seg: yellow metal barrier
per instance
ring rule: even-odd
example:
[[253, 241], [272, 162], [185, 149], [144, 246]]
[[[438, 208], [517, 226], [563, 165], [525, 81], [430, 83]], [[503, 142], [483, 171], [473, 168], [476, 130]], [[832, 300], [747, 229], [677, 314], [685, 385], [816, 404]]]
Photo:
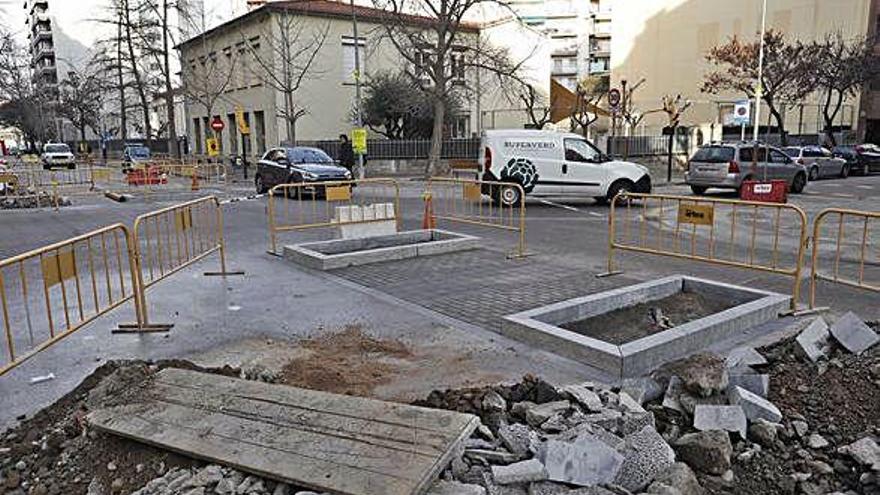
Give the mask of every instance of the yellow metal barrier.
[[431, 202], [429, 215], [434, 219], [500, 229], [516, 232], [518, 236], [514, 257], [521, 257], [526, 255], [525, 192], [521, 185], [514, 183], [487, 181], [474, 179], [432, 177], [427, 182], [425, 200]]
[[[397, 180], [381, 178], [313, 183], [278, 184], [269, 191], [268, 200], [269, 253], [277, 254], [277, 237], [278, 233], [346, 225], [374, 223], [394, 221], [398, 231], [401, 223], [400, 206], [400, 188]], [[279, 208], [276, 196], [285, 198]]]
[[223, 194], [228, 193], [227, 172], [226, 166], [222, 164], [185, 164], [161, 160], [153, 160], [148, 163], [135, 165], [127, 169], [97, 169], [93, 175], [95, 186], [99, 189], [116, 193], [141, 194], [145, 196], [162, 193], [187, 193], [200, 191], [206, 188], [210, 193]]
[[142, 322], [139, 304], [135, 297], [138, 292], [132, 239], [129, 231], [123, 224], [114, 224], [85, 234], [0, 261], [0, 321], [3, 325], [6, 351], [0, 364], [1, 376], [36, 354], [71, 334], [90, 322], [129, 301], [133, 301], [138, 323]]
[[[817, 286], [819, 280], [829, 281], [847, 286], [876, 292], [880, 292], [880, 227], [880, 212], [872, 212], [834, 208], [829, 208], [820, 212], [814, 221], [813, 230], [813, 246], [811, 262], [810, 289], [810, 308], [815, 310]], [[830, 259], [832, 266], [830, 274], [824, 273], [820, 269], [822, 259]], [[831, 239], [830, 248], [823, 251], [827, 239]], [[822, 229], [828, 223], [828, 229]], [[830, 220], [836, 217], [837, 221]]]
[[599, 276], [616, 274], [614, 260], [615, 251], [620, 250], [692, 260], [713, 264], [749, 269], [794, 277], [792, 310], [796, 310], [800, 295], [800, 284], [807, 242], [807, 216], [801, 208], [793, 205], [698, 197], [633, 193], [621, 193], [612, 203], [609, 220], [609, 248], [606, 273]]

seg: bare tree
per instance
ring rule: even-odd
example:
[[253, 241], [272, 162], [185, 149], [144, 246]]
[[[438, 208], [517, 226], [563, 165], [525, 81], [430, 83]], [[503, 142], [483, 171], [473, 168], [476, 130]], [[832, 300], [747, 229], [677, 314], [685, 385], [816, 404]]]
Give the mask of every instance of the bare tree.
[[[142, 43], [141, 47], [144, 54], [152, 59], [160, 70], [161, 74], [162, 91], [165, 101], [166, 121], [163, 127], [167, 137], [169, 153], [179, 157], [180, 151], [177, 145], [176, 112], [174, 101], [175, 90], [174, 86], [174, 75], [171, 68], [172, 48], [177, 42], [170, 28], [170, 19], [171, 5], [168, 0], [142, 0], [141, 8], [147, 12], [151, 21], [143, 24], [139, 37]], [[176, 10], [181, 18], [180, 22], [189, 22], [187, 18], [192, 13], [182, 10], [182, 6], [178, 2]], [[156, 42], [157, 37], [161, 38], [160, 42]], [[157, 31], [159, 36], [154, 35]], [[156, 134], [161, 135], [161, 131]]]
[[806, 63], [812, 69], [801, 71], [800, 90], [805, 93], [818, 92], [822, 97], [821, 109], [824, 123], [824, 132], [827, 142], [833, 146], [837, 144], [834, 134], [834, 122], [839, 114], [846, 99], [856, 97], [864, 86], [880, 74], [880, 55], [874, 49], [874, 40], [859, 38], [848, 40], [839, 32], [826, 34], [824, 39], [809, 44], [806, 49]]
[[275, 111], [286, 123], [288, 140], [296, 144], [296, 122], [308, 113], [309, 109], [298, 101], [296, 94], [305, 80], [317, 78], [323, 73], [313, 67], [315, 61], [328, 36], [330, 25], [329, 21], [319, 27], [309, 28], [310, 22], [303, 16], [297, 15], [285, 7], [271, 16], [272, 22], [267, 23], [260, 36], [260, 47], [254, 47], [242, 32], [242, 37], [248, 52], [253, 58], [260, 69], [260, 78], [268, 86], [283, 96], [283, 104]]
[[595, 123], [600, 116], [599, 106], [603, 98], [607, 97], [609, 89], [609, 82], [607, 77], [597, 76], [589, 76], [578, 82], [575, 92], [575, 99], [570, 109], [570, 128], [571, 132], [577, 132], [579, 128], [585, 137], [588, 132], [589, 127]]
[[54, 93], [45, 87], [34, 84], [32, 68], [29, 63], [30, 58], [25, 49], [15, 41], [13, 35], [0, 26], [0, 124], [20, 129], [32, 148], [38, 142], [44, 142], [54, 136], [55, 126], [51, 125], [53, 106], [47, 103], [54, 99]]
[[535, 89], [533, 85], [527, 83], [523, 83], [521, 88], [517, 95], [524, 108], [529, 121], [529, 127], [536, 129], [542, 129], [548, 124], [552, 122], [552, 108], [546, 97]]
[[[777, 124], [783, 145], [787, 144], [783, 109], [786, 101], [797, 101], [808, 95], [811, 91], [800, 83], [803, 71], [815, 69], [805, 63], [806, 45], [798, 41], [789, 43], [782, 32], [770, 30], [764, 34], [764, 66], [760, 83], [762, 88], [761, 96]], [[704, 93], [715, 94], [725, 91], [739, 91], [750, 99], [755, 98], [760, 41], [744, 42], [735, 36], [725, 44], [711, 48], [705, 59], [720, 68], [705, 75], [702, 89]]]
[[90, 63], [84, 68], [69, 71], [66, 78], [59, 83], [60, 96], [59, 115], [69, 120], [79, 131], [81, 141], [86, 141], [86, 129], [92, 129], [94, 133], [98, 133], [101, 106], [106, 85], [102, 78], [102, 72], [87, 69], [94, 64]]
[[[513, 63], [506, 50], [495, 47], [479, 36], [478, 27], [467, 22], [467, 17], [483, 5], [501, 6], [496, 0], [373, 0], [377, 7], [388, 12], [383, 21], [385, 36], [395, 47], [410, 78], [434, 103], [433, 122], [429, 158], [425, 175], [432, 175], [438, 170], [444, 133], [444, 122], [446, 118], [446, 102], [457, 91], [474, 91], [467, 77], [469, 73], [487, 73], [492, 77], [504, 78], [515, 74], [521, 64]], [[480, 81], [481, 85], [490, 81]]]
[[691, 106], [692, 102], [688, 100], [684, 100], [680, 94], [674, 97], [670, 95], [664, 95], [662, 98], [662, 104], [661, 111], [665, 113], [667, 117], [668, 147], [667, 182], [672, 182], [672, 160], [674, 148], [674, 141], [677, 129], [679, 126], [683, 115]]

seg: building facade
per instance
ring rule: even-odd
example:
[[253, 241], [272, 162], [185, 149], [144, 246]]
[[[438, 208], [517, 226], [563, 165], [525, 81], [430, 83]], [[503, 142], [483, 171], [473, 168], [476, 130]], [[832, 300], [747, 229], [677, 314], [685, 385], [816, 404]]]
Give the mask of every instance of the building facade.
[[[710, 49], [735, 37], [757, 40], [760, 32], [762, 0], [657, 0], [648, 2], [643, 0], [615, 0], [612, 17], [611, 60], [612, 87], [620, 87], [623, 80], [633, 83], [645, 80], [633, 96], [634, 107], [642, 112], [658, 108], [663, 96], [680, 94], [694, 103], [682, 123], [714, 126], [719, 131], [730, 124], [734, 102], [745, 98], [742, 94], [731, 93], [716, 95], [703, 94], [700, 89], [705, 75], [714, 68], [704, 59]], [[811, 41], [821, 39], [828, 33], [839, 32], [847, 39], [865, 37], [877, 27], [876, 0], [772, 0], [767, 3], [767, 28], [783, 31], [790, 40]], [[822, 127], [819, 111], [819, 95], [814, 95], [800, 102], [793, 102], [784, 109], [787, 132], [798, 134], [819, 133]], [[836, 125], [854, 127], [873, 118], [874, 109], [880, 110], [880, 105], [864, 106], [859, 111], [861, 97], [847, 101]], [[665, 123], [663, 113], [645, 117], [643, 133], [656, 133]], [[767, 125], [769, 113], [762, 104], [761, 125]]]
[[[344, 3], [314, 0], [307, 2], [270, 2], [195, 37], [181, 44], [182, 86], [185, 99], [186, 125], [190, 151], [199, 154], [205, 153], [207, 138], [218, 138], [222, 155], [238, 155], [243, 153], [252, 158], [259, 156], [269, 147], [294, 141], [337, 139], [339, 134], [348, 133], [354, 124], [355, 92], [355, 49], [357, 45], [364, 80], [374, 73], [401, 71], [402, 59], [380, 22], [389, 14], [385, 11], [357, 5], [358, 39], [353, 38], [351, 7]], [[266, 70], [281, 69], [277, 44], [282, 39], [277, 16], [293, 16], [304, 40], [325, 32], [324, 41], [299, 89], [294, 94], [294, 106], [303, 112], [297, 121], [292, 136], [284, 116], [286, 105], [284, 94], [266, 81]], [[455, 116], [447, 134], [449, 138], [470, 137], [479, 129], [478, 117], [486, 97], [468, 92], [464, 97], [462, 113]], [[236, 110], [242, 112], [251, 133], [242, 137], [236, 121]], [[211, 126], [216, 119], [223, 123], [223, 131], [215, 132]], [[463, 35], [476, 36], [480, 30], [468, 27]], [[487, 85], [474, 83], [471, 87], [479, 88]]]

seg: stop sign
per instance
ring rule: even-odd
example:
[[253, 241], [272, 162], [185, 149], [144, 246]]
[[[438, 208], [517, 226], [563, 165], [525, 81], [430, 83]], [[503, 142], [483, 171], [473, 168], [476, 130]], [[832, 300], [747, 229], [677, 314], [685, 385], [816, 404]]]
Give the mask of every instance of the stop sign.
[[211, 122], [210, 127], [216, 132], [222, 132], [225, 127], [225, 126], [222, 120], [219, 116], [215, 116]]

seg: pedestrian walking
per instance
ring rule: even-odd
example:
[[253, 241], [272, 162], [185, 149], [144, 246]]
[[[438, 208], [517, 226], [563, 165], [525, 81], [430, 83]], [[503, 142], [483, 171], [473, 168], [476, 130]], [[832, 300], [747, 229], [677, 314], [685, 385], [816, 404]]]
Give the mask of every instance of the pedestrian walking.
[[343, 134], [340, 134], [340, 146], [339, 157], [340, 165], [351, 171], [353, 170], [355, 161], [352, 145], [347, 135]]

